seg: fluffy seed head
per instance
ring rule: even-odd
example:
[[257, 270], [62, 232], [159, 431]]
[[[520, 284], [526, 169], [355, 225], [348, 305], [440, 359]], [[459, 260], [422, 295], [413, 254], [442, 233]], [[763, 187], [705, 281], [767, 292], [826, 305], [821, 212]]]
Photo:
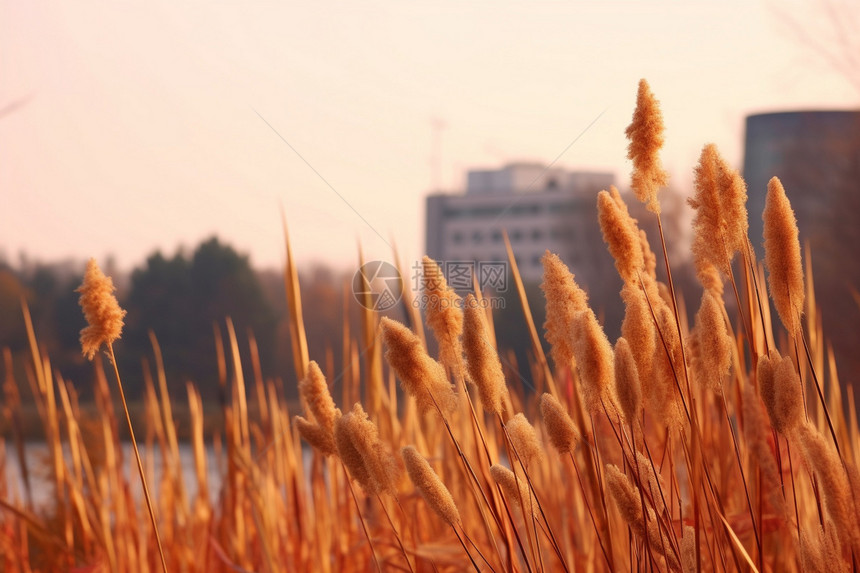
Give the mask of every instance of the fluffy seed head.
[[609, 342], [593, 311], [586, 309], [575, 314], [572, 329], [572, 334], [574, 342], [574, 351], [582, 389], [585, 405], [592, 414], [603, 412], [604, 406], [611, 412], [611, 407], [615, 402], [613, 395], [614, 387], [614, 377], [613, 352]]
[[712, 264], [725, 274], [729, 271], [724, 245], [725, 237], [725, 219], [722, 212], [722, 204], [720, 198], [719, 170], [718, 163], [719, 155], [715, 144], [707, 144], [702, 150], [695, 172], [694, 184], [695, 194], [688, 202], [695, 211], [693, 223], [694, 233], [693, 253], [697, 268], [706, 263]]
[[309, 361], [305, 378], [300, 381], [298, 387], [299, 393], [313, 416], [314, 420], [327, 432], [332, 433], [336, 419], [340, 414], [335, 405], [328, 388], [325, 378], [316, 361]]
[[625, 316], [621, 326], [622, 335], [628, 342], [632, 351], [640, 380], [643, 384], [651, 378], [656, 345], [654, 322], [644, 293], [642, 289], [634, 285], [625, 284], [622, 288], [621, 295], [626, 307]]
[[443, 415], [448, 415], [457, 409], [457, 396], [448, 380], [443, 366], [431, 358], [424, 349], [420, 340], [410, 329], [398, 322], [385, 317], [381, 321], [382, 338], [387, 349], [385, 356], [388, 362], [400, 379], [403, 389], [415, 398], [421, 411], [425, 412], [435, 410], [434, 399]]
[[443, 520], [452, 525], [460, 523], [460, 514], [449, 491], [424, 457], [412, 445], [401, 448], [401, 456], [410, 479], [427, 503]]
[[80, 340], [83, 354], [91, 361], [103, 344], [111, 344], [120, 337], [124, 324], [123, 319], [126, 313], [119, 305], [114, 295], [115, 288], [111, 278], [104, 275], [94, 259], [88, 261], [82, 285], [75, 291], [81, 294], [79, 302], [88, 325], [80, 333]]
[[427, 324], [432, 330], [439, 345], [439, 357], [442, 364], [455, 371], [459, 371], [462, 365], [462, 349], [460, 338], [463, 331], [463, 313], [460, 296], [448, 285], [444, 275], [436, 262], [425, 255], [422, 260], [424, 288], [427, 296], [426, 315]]
[[769, 273], [768, 280], [771, 296], [782, 323], [793, 336], [797, 336], [800, 329], [800, 320], [803, 310], [805, 293], [797, 224], [795, 216], [780, 180], [774, 176], [769, 183], [763, 215], [764, 231], [765, 262]]
[[542, 288], [546, 301], [546, 320], [544, 324], [546, 340], [551, 344], [551, 354], [557, 368], [572, 367], [574, 355], [570, 329], [573, 321], [574, 314], [588, 308], [586, 293], [575, 283], [574, 276], [557, 255], [547, 251], [542, 258], [544, 271]]
[[636, 282], [638, 274], [644, 271], [644, 265], [643, 252], [638, 231], [625, 208], [620, 207], [619, 203], [624, 204], [617, 191], [613, 186], [611, 195], [606, 191], [601, 191], [598, 195], [598, 218], [604, 241], [607, 245], [610, 253], [615, 261], [615, 266], [624, 282]]
[[804, 424], [799, 429], [798, 436], [806, 463], [818, 478], [821, 494], [827, 514], [834, 524], [843, 546], [849, 546], [857, 539], [857, 524], [854, 518], [853, 503], [849, 481], [838, 454], [830, 441], [822, 436], [812, 425]]
[[522, 463], [527, 466], [534, 462], [539, 462], [542, 457], [542, 449], [541, 444], [535, 429], [528, 421], [522, 413], [518, 413], [506, 423], [507, 433], [514, 448]]
[[759, 388], [773, 426], [779, 432], [785, 435], [790, 434], [803, 424], [803, 403], [801, 381], [795, 370], [792, 359], [788, 356], [780, 358], [778, 353], [774, 349], [775, 358], [764, 356], [759, 358], [758, 371]]
[[581, 439], [581, 434], [560, 402], [552, 394], [544, 393], [541, 398], [540, 405], [545, 428], [550, 441], [560, 454], [564, 454], [573, 451]]
[[646, 234], [644, 230], [640, 229], [638, 232], [641, 250], [643, 255], [644, 269], [646, 274], [651, 280], [656, 281], [656, 275], [657, 259], [655, 254], [652, 250]]
[[515, 475], [513, 471], [499, 464], [494, 464], [490, 469], [491, 476], [502, 489], [505, 496], [514, 504], [521, 507], [525, 504], [524, 513], [529, 510], [535, 518], [539, 520], [539, 509], [536, 500], [531, 492], [525, 477], [519, 477]]
[[335, 424], [335, 441], [338, 453], [353, 477], [368, 494], [388, 493], [395, 494], [399, 470], [396, 459], [380, 440], [376, 426], [369, 418], [359, 403], [356, 403], [351, 411], [337, 420]]
[[695, 334], [698, 340], [699, 350], [699, 358], [701, 365], [699, 374], [704, 377], [703, 383], [713, 390], [720, 391], [731, 366], [732, 354], [732, 340], [728, 332], [723, 315], [722, 304], [712, 293], [706, 290], [703, 294], [701, 305], [695, 317]]
[[464, 322], [463, 346], [466, 359], [466, 366], [469, 379], [478, 389], [481, 401], [484, 407], [488, 412], [500, 414], [502, 410], [503, 397], [507, 391], [502, 367], [497, 353], [488, 341], [488, 337], [483, 312], [475, 303], [471, 293], [467, 299]]
[[620, 337], [616, 343], [614, 351], [615, 383], [619, 405], [627, 423], [636, 425], [641, 418], [642, 410], [642, 390], [635, 360], [629, 343], [624, 337]]
[[664, 142], [664, 124], [661, 110], [646, 81], [642, 79], [639, 83], [636, 106], [632, 120], [625, 133], [629, 140], [628, 157], [633, 162], [632, 187], [639, 200], [647, 204], [648, 210], [660, 214], [660, 207], [656, 197], [659, 188], [665, 186], [668, 180], [668, 173], [663, 169], [659, 156], [659, 152]]
[[328, 431], [321, 426], [306, 419], [300, 416], [295, 416], [294, 421], [296, 429], [304, 440], [324, 455], [337, 455], [337, 449], [334, 436], [334, 431]]

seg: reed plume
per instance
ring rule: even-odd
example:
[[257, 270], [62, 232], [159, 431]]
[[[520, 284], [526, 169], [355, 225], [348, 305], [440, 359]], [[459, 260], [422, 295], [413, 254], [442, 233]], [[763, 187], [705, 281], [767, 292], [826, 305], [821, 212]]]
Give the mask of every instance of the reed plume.
[[467, 298], [465, 310], [463, 341], [463, 346], [466, 359], [466, 367], [469, 380], [476, 386], [483, 406], [489, 412], [501, 415], [503, 399], [507, 392], [503, 370], [497, 353], [488, 341], [488, 335], [482, 309], [478, 308], [474, 297], [470, 294]]
[[683, 414], [680, 407], [678, 392], [678, 384], [683, 381], [683, 360], [681, 350], [681, 343], [671, 311], [666, 305], [656, 308], [659, 331], [655, 336], [654, 370], [652, 378], [643, 388], [643, 393], [648, 401], [649, 409], [656, 414], [661, 423], [674, 427], [679, 427], [683, 422]]
[[791, 357], [780, 357], [778, 352], [774, 348], [773, 357], [767, 356], [759, 356], [758, 373], [758, 380], [761, 395], [774, 429], [782, 434], [787, 435], [799, 428], [803, 422], [803, 403], [801, 381], [795, 370]]
[[731, 366], [733, 341], [727, 329], [723, 315], [722, 302], [715, 297], [710, 291], [706, 290], [703, 294], [700, 308], [695, 317], [695, 337], [698, 343], [698, 360], [699, 366], [696, 370], [701, 382], [707, 387], [719, 392]]
[[[517, 506], [522, 507], [524, 514], [529, 511], [535, 519], [539, 519], [539, 508], [536, 500], [529, 487], [525, 478], [516, 476], [514, 472], [508, 468], [499, 464], [494, 464], [490, 469], [491, 476], [494, 480], [501, 488], [506, 498]], [[522, 506], [526, 503], [526, 507]]]
[[526, 418], [522, 413], [519, 413], [505, 423], [507, 434], [521, 462], [524, 466], [528, 466], [534, 462], [538, 462], [542, 459], [543, 455], [542, 447], [536, 431]]
[[453, 526], [461, 522], [460, 515], [452, 496], [447, 488], [425, 458], [419, 453], [414, 446], [406, 446], [401, 449], [401, 456], [410, 479], [427, 503], [444, 521]]
[[79, 304], [89, 325], [80, 331], [80, 341], [83, 354], [91, 361], [103, 344], [110, 345], [120, 338], [124, 324], [123, 319], [127, 313], [119, 305], [114, 295], [115, 288], [112, 279], [102, 272], [95, 259], [91, 258], [87, 264], [83, 282], [76, 291], [80, 293]]
[[676, 556], [669, 550], [671, 546], [670, 542], [659, 527], [656, 514], [652, 508], [643, 506], [639, 490], [618, 467], [607, 463], [605, 475], [607, 488], [622, 516], [632, 530], [643, 539], [647, 536], [651, 550], [664, 557], [669, 567], [674, 570], [680, 570], [680, 564]]
[[552, 445], [561, 454], [573, 452], [582, 438], [581, 434], [567, 412], [559, 401], [552, 395], [548, 393], [541, 395], [540, 406], [546, 432]]
[[443, 366], [431, 358], [426, 352], [420, 340], [410, 329], [399, 322], [383, 317], [380, 324], [383, 340], [387, 349], [385, 355], [388, 362], [400, 379], [404, 390], [415, 398], [421, 411], [426, 413], [437, 406], [442, 415], [449, 415], [457, 409], [458, 398], [448, 380]]
[[605, 334], [591, 308], [575, 313], [572, 328], [572, 333], [574, 344], [573, 348], [580, 379], [584, 402], [588, 410], [593, 414], [602, 413], [604, 406], [612, 413], [611, 407], [615, 405], [614, 392], [614, 379], [613, 350]]
[[546, 251], [541, 260], [543, 265], [544, 272], [541, 286], [546, 300], [546, 320], [544, 324], [545, 337], [551, 346], [550, 352], [557, 368], [573, 367], [573, 361], [574, 353], [570, 330], [575, 313], [588, 308], [587, 295], [577, 284], [573, 275], [567, 267], [556, 254]]
[[615, 390], [620, 408], [626, 422], [631, 425], [637, 425], [642, 416], [642, 389], [635, 360], [629, 343], [624, 337], [620, 337], [616, 342], [614, 350], [615, 384]]
[[743, 402], [742, 407], [744, 440], [751, 454], [751, 458], [760, 470], [764, 487], [768, 494], [768, 500], [783, 518], [787, 518], [785, 499], [781, 494], [782, 486], [774, 453], [768, 438], [772, 436], [772, 430], [766, 419], [765, 408], [762, 401], [756, 393], [752, 384], [747, 384], [743, 390]]
[[336, 407], [328, 389], [325, 378], [316, 362], [310, 360], [305, 378], [300, 381], [298, 387], [300, 395], [312, 415], [312, 420], [308, 420], [300, 416], [295, 417], [296, 428], [305, 440], [325, 455], [337, 454], [334, 439], [334, 428], [336, 420], [341, 416], [341, 411]]
[[783, 324], [792, 336], [798, 336], [800, 332], [800, 318], [803, 312], [805, 296], [801, 255], [796, 218], [780, 181], [776, 176], [769, 181], [763, 216], [764, 230], [765, 262], [769, 273], [768, 279], [771, 295], [778, 314]]
[[641, 380], [646, 380], [651, 378], [657, 341], [654, 321], [649, 306], [649, 302], [642, 289], [632, 285], [625, 284], [622, 288], [621, 295], [626, 307], [626, 311], [621, 328], [622, 335], [629, 343], [637, 368], [637, 372]]
[[858, 548], [858, 527], [853, 509], [853, 503], [849, 481], [838, 454], [833, 445], [810, 424], [802, 424], [798, 429], [797, 434], [807, 466], [817, 476], [821, 495], [827, 515], [834, 525], [843, 549], [856, 552]]
[[642, 79], [639, 83], [636, 106], [632, 120], [625, 133], [629, 140], [628, 157], [633, 162], [632, 187], [637, 197], [641, 202], [646, 203], [649, 210], [656, 214], [661, 213], [657, 195], [659, 189], [667, 184], [669, 174], [663, 169], [659, 156], [659, 152], [664, 142], [664, 123], [659, 104], [654, 97], [646, 80]]
[[606, 191], [601, 191], [598, 195], [598, 218], [604, 241], [615, 262], [616, 269], [625, 283], [636, 283], [639, 275], [644, 269], [643, 249], [638, 231], [627, 212], [626, 207], [622, 208], [623, 202], [613, 186], [611, 195]]
[[350, 412], [340, 417], [335, 423], [335, 441], [339, 455], [352, 476], [361, 485], [365, 492], [372, 495], [383, 493], [396, 494], [396, 488], [400, 470], [394, 456], [380, 440], [376, 426], [368, 417], [360, 403], [356, 403]]
[[439, 266], [433, 259], [425, 256], [422, 258], [423, 272], [423, 284], [427, 298], [426, 313], [426, 322], [433, 332], [436, 339], [439, 344], [439, 359], [441, 363], [461, 376], [462, 358], [462, 347], [460, 339], [463, 332], [463, 311], [460, 297], [447, 283], [446, 279]]

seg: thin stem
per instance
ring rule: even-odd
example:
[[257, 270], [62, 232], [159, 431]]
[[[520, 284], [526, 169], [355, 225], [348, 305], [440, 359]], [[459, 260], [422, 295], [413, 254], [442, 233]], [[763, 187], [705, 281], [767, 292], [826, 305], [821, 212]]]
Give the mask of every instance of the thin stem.
[[122, 383], [120, 377], [112, 344], [108, 343], [109, 356], [114, 370], [117, 381], [122, 404], [128, 427], [138, 469], [147, 508], [149, 513], [155, 536], [163, 573], [167, 573], [167, 567], [162, 544], [157, 525], [157, 521], [148, 486], [146, 480], [143, 466], [135, 437]]

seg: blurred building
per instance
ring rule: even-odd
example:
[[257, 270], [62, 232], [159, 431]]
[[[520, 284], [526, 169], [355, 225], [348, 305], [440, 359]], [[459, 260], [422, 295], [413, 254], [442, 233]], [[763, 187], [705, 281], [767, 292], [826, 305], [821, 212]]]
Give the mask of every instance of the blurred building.
[[860, 287], [860, 256], [856, 253], [860, 240], [860, 110], [840, 111], [804, 111], [758, 114], [747, 117], [743, 172], [748, 187], [749, 201], [750, 238], [759, 257], [763, 257], [762, 218], [768, 181], [773, 175], [780, 178], [797, 216], [801, 242], [811, 247], [817, 301], [821, 308], [826, 338], [834, 344], [842, 380], [859, 377], [860, 361], [853, 349], [857, 326], [860, 322], [860, 307], [853, 297]]
[[596, 195], [614, 183], [614, 174], [605, 172], [572, 171], [557, 167], [548, 167], [539, 163], [512, 163], [498, 169], [470, 170], [467, 175], [467, 186], [464, 193], [431, 195], [427, 198], [426, 249], [428, 255], [438, 261], [451, 262], [469, 262], [475, 264], [508, 261], [502, 231], [507, 231], [522, 277], [526, 281], [539, 282], [542, 276], [541, 258], [547, 249], [558, 254], [586, 284], [598, 285], [598, 277], [608, 269], [612, 272], [612, 262], [603, 246], [596, 215]]

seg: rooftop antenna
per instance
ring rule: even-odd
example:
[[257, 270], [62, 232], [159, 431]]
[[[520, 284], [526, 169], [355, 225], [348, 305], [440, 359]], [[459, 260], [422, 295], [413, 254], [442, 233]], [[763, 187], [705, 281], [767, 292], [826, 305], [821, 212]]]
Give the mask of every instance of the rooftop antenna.
[[431, 190], [435, 192], [440, 191], [442, 186], [441, 176], [442, 168], [442, 131], [447, 125], [445, 121], [439, 117], [431, 117], [432, 136], [431, 167]]

